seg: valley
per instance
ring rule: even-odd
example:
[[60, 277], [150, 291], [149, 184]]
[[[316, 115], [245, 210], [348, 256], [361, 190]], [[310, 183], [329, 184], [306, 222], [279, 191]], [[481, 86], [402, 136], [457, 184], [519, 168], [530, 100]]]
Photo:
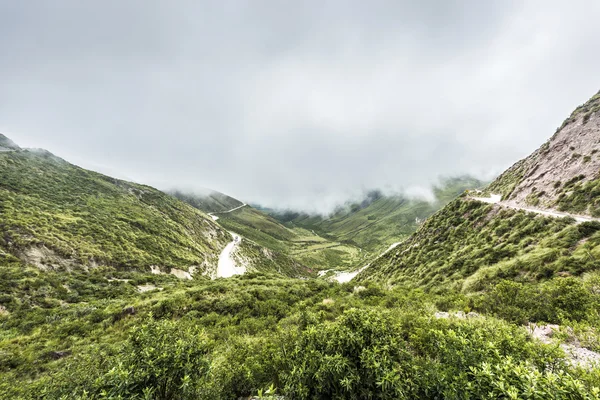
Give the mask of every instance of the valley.
[[120, 399], [278, 399], [379, 398], [383, 399], [450, 398], [600, 399], [600, 222], [597, 209], [600, 203], [598, 158], [600, 127], [597, 95], [576, 110], [548, 142], [487, 185], [469, 175], [443, 179], [433, 187], [431, 201], [373, 190], [360, 201], [348, 201], [328, 215], [259, 207], [215, 191], [196, 193], [179, 190], [166, 192], [80, 168], [44, 150], [24, 149], [0, 134], [0, 397], [10, 399]]

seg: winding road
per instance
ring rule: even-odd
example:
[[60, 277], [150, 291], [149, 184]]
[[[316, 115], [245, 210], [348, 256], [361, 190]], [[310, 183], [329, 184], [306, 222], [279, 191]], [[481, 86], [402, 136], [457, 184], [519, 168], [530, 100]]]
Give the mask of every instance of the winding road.
[[[330, 278], [340, 283], [346, 283], [350, 281], [355, 277], [361, 272], [371, 265], [371, 262], [363, 267], [358, 269], [354, 271], [344, 272], [339, 272]], [[398, 242], [392, 244], [389, 248], [377, 256], [372, 262], [378, 259], [402, 243], [403, 242]], [[318, 276], [324, 276], [329, 270], [325, 271], [321, 271]]]
[[495, 204], [502, 207], [516, 210], [520, 210], [534, 213], [546, 216], [559, 218], [570, 217], [574, 218], [578, 223], [596, 221], [600, 221], [600, 218], [596, 218], [556, 211], [550, 210], [545, 210], [533, 208], [523, 207], [507, 202], [503, 202], [500, 195], [492, 194], [489, 198], [474, 197], [470, 197], [471, 199], [490, 204]]
[[[216, 278], [227, 278], [236, 275], [243, 275], [246, 271], [246, 266], [237, 266], [233, 256], [233, 254], [242, 240], [241, 236], [232, 232], [228, 232], [232, 235], [233, 239], [222, 251], [219, 257], [216, 273]], [[226, 211], [210, 213], [207, 214], [215, 221], [219, 219], [215, 214], [221, 214], [230, 213], [248, 205], [245, 202], [244, 204]]]
[[217, 278], [227, 278], [236, 275], [241, 275], [246, 272], [246, 268], [243, 266], [236, 266], [235, 261], [232, 256], [236, 248], [241, 242], [242, 238], [238, 235], [234, 233], [230, 232], [233, 238], [232, 242], [228, 243], [221, 253], [219, 257], [216, 275]]
[[232, 212], [248, 205], [244, 203], [244, 204], [241, 205], [232, 209], [226, 211], [209, 213], [206, 215], [208, 215], [215, 221], [219, 219], [219, 217], [214, 214], [223, 214]]

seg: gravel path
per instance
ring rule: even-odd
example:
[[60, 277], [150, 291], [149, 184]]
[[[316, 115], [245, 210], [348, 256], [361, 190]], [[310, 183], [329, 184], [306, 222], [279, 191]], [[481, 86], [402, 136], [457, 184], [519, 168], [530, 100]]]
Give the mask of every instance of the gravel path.
[[227, 245], [221, 253], [219, 257], [217, 270], [216, 274], [218, 278], [226, 278], [231, 276], [244, 274], [246, 272], [246, 268], [242, 266], [237, 267], [232, 255], [236, 248], [241, 242], [241, 237], [236, 234], [232, 233], [233, 241], [227, 244]]
[[600, 218], [596, 218], [585, 216], [550, 210], [544, 210], [535, 208], [523, 207], [511, 202], [505, 202], [501, 201], [501, 196], [493, 194], [489, 198], [471, 197], [471, 199], [490, 204], [496, 204], [502, 207], [516, 210], [520, 210], [534, 213], [546, 216], [554, 217], [558, 218], [571, 217], [575, 219], [578, 223], [585, 222], [596, 221], [600, 221]]

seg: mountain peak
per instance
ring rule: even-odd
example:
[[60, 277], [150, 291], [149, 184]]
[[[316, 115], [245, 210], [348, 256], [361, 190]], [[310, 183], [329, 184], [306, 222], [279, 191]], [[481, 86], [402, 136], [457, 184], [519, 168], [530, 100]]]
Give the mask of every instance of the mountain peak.
[[4, 135], [0, 133], [0, 152], [11, 151], [20, 150], [20, 147], [14, 143], [14, 142]]

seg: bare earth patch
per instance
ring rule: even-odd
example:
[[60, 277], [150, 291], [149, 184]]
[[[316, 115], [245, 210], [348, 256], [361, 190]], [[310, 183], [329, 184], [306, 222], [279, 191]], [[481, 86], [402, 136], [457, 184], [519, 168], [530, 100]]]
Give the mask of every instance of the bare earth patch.
[[[581, 346], [577, 340], [575, 340], [570, 343], [560, 343], [561, 350], [563, 350], [569, 361], [573, 366], [577, 366], [585, 368], [591, 368], [600, 366], [600, 354], [590, 350]], [[551, 324], [538, 326], [534, 324], [529, 325], [530, 332], [532, 337], [539, 340], [545, 344], [549, 344], [558, 343], [557, 339], [552, 338], [560, 329], [560, 326]]]

